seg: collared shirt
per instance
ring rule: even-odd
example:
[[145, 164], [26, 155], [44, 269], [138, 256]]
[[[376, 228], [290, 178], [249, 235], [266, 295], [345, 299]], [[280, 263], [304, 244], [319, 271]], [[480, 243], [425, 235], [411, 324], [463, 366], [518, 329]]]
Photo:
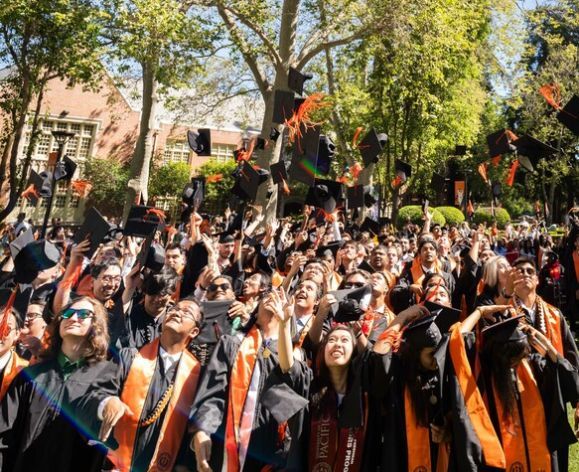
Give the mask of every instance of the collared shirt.
[[162, 361], [165, 372], [169, 371], [174, 365], [178, 363], [182, 355], [182, 351], [175, 354], [170, 354], [165, 351], [162, 347], [159, 347], [159, 354]]
[[307, 324], [310, 320], [312, 318], [313, 314], [312, 315], [306, 316], [299, 318], [297, 318], [296, 322], [296, 326], [298, 333], [302, 333], [300, 332], [305, 328]]
[[12, 352], [12, 350], [8, 350], [4, 355], [0, 357], [0, 372], [2, 372], [5, 368], [9, 362], [11, 358]]
[[85, 358], [81, 358], [76, 361], [72, 361], [66, 357], [62, 351], [60, 351], [57, 357], [57, 361], [60, 367], [63, 374], [65, 380], [67, 380], [74, 371], [83, 366], [86, 362]]
[[524, 312], [526, 316], [529, 320], [532, 326], [533, 325], [534, 326], [536, 318], [536, 305], [535, 305], [531, 308], [526, 307], [519, 299], [518, 301], [520, 307]]

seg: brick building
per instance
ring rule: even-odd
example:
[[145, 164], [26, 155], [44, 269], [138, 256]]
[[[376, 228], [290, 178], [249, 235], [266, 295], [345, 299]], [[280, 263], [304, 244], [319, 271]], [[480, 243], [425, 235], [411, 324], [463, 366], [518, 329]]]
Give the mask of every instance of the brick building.
[[[37, 141], [32, 157], [32, 168], [38, 172], [47, 169], [49, 153], [57, 150], [58, 146], [51, 134], [51, 130], [66, 130], [76, 134], [67, 142], [65, 153], [79, 165], [74, 178], [82, 178], [85, 160], [90, 157], [116, 159], [122, 161], [130, 160], [137, 140], [140, 112], [107, 77], [98, 91], [85, 90], [82, 86], [67, 87], [65, 81], [55, 80], [49, 83], [42, 106], [40, 126], [43, 133]], [[189, 126], [161, 121], [156, 134], [154, 155], [159, 156], [163, 163], [174, 162], [188, 162], [192, 170], [211, 159], [222, 161], [233, 158], [232, 152], [242, 144], [245, 130], [234, 124], [216, 126], [197, 124]], [[67, 182], [59, 182], [54, 199], [52, 216], [60, 218], [66, 223], [77, 223], [83, 220], [84, 204], [71, 191]], [[201, 127], [212, 128], [212, 157], [199, 157], [189, 149], [186, 138], [186, 130]], [[49, 199], [41, 199], [35, 208], [26, 199], [20, 199], [9, 220], [13, 219], [22, 210], [36, 223], [41, 222]], [[28, 130], [20, 146], [19, 155], [25, 155], [30, 138]]]

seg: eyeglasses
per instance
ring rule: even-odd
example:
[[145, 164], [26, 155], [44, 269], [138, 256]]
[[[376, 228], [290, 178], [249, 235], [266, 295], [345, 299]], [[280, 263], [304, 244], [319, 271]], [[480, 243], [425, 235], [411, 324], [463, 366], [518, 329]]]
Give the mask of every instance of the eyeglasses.
[[63, 319], [69, 319], [76, 314], [79, 320], [83, 320], [91, 317], [95, 315], [94, 314], [91, 310], [85, 309], [80, 309], [68, 308], [68, 309], [62, 312], [60, 316]]
[[25, 320], [24, 319], [24, 324], [31, 324], [37, 319], [42, 318], [43, 315], [41, 314], [27, 314]]
[[188, 311], [181, 309], [176, 305], [172, 305], [167, 311], [168, 315], [170, 313], [179, 313], [180, 318], [187, 318], [197, 323], [197, 320], [193, 314]]
[[365, 283], [361, 282], [353, 282], [344, 284], [344, 289], [360, 288], [366, 285]]
[[536, 274], [536, 270], [535, 269], [531, 267], [526, 267], [528, 268], [519, 268], [518, 270], [524, 275], [534, 276]]
[[120, 276], [103, 276], [100, 278], [103, 282], [108, 283], [120, 283], [122, 279]]
[[208, 289], [206, 290], [213, 292], [218, 290], [219, 289], [223, 290], [224, 291], [231, 289], [231, 285], [229, 283], [225, 283], [219, 284], [211, 283], [208, 287]]

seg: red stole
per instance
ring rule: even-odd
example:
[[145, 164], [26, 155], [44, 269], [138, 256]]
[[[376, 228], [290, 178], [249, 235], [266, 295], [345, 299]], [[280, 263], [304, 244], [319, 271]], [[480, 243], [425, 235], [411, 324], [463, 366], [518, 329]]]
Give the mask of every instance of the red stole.
[[361, 471], [368, 412], [366, 395], [364, 398], [364, 420], [363, 425], [353, 428], [340, 428], [338, 424], [338, 411], [336, 394], [332, 391], [325, 396], [321, 411], [312, 414], [309, 462], [308, 470], [313, 471], [339, 472], [346, 471], [356, 472]]
[[[167, 406], [156, 447], [148, 471], [168, 471], [172, 470], [181, 444], [196, 391], [199, 377], [200, 365], [196, 358], [186, 350], [182, 353], [175, 377], [172, 396]], [[119, 449], [109, 452], [109, 459], [123, 472], [131, 470], [136, 436], [145, 403], [158, 360], [159, 338], [142, 347], [133, 361], [122, 391], [121, 400], [130, 407], [135, 416], [124, 415], [115, 427], [114, 435], [119, 444]]]
[[239, 459], [240, 431], [241, 419], [258, 353], [262, 343], [262, 337], [258, 327], [254, 325], [242, 341], [238, 351], [232, 368], [229, 385], [228, 405], [227, 409], [226, 430], [225, 444], [228, 472], [239, 472], [240, 466]]
[[24, 368], [28, 366], [29, 362], [16, 354], [16, 352], [12, 351], [10, 359], [5, 367], [1, 385], [0, 386], [0, 400], [3, 399], [11, 383], [19, 372]]
[[579, 282], [579, 253], [576, 249], [574, 252], [573, 250], [573, 261], [575, 273], [576, 281]]
[[[524, 359], [517, 368], [517, 381], [525, 427], [523, 432], [521, 420], [521, 413], [517, 404], [515, 404], [515, 410], [512, 417], [505, 418], [505, 414], [493, 382], [493, 392], [499, 421], [503, 447], [506, 458], [506, 470], [514, 470], [518, 466], [520, 470], [525, 470], [547, 472], [551, 472], [551, 457], [547, 445], [547, 429], [544, 409], [540, 393], [528, 362]], [[527, 447], [530, 464], [527, 464], [527, 456], [526, 449]]]

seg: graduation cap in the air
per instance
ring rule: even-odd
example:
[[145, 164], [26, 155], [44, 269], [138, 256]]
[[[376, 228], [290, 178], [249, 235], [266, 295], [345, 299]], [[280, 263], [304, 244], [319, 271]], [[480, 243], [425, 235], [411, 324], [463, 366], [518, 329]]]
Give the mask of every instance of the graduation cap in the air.
[[347, 201], [349, 209], [360, 208], [364, 206], [365, 194], [365, 190], [363, 185], [355, 185], [355, 186], [347, 188]]
[[531, 172], [533, 172], [534, 168], [541, 159], [546, 158], [557, 153], [557, 149], [534, 138], [528, 135], [523, 135], [513, 143], [517, 149], [519, 162], [526, 169]]
[[378, 222], [369, 217], [366, 217], [360, 227], [361, 231], [367, 231], [372, 234], [376, 236], [378, 236], [379, 235], [382, 228], [382, 225]]
[[89, 260], [112, 229], [112, 225], [108, 223], [98, 211], [96, 208], [92, 207], [87, 211], [83, 224], [75, 234], [74, 239], [74, 244], [79, 244], [89, 236], [91, 242], [89, 251], [84, 254]]
[[198, 156], [211, 156], [211, 129], [198, 129], [197, 131], [187, 130], [187, 138], [189, 146]]
[[305, 74], [290, 66], [288, 77], [288, 86], [291, 90], [300, 95], [303, 95], [303, 90], [305, 81], [312, 79], [313, 76], [310, 74]]
[[321, 208], [327, 213], [332, 213], [335, 209], [342, 194], [342, 184], [335, 181], [323, 179], [315, 179], [314, 186], [310, 187], [305, 201], [306, 204]]
[[367, 284], [362, 287], [334, 291], [329, 293], [335, 297], [336, 301], [331, 307], [331, 314], [335, 322], [340, 323], [350, 322], [359, 320], [364, 314], [369, 305], [372, 292], [371, 285]]
[[501, 196], [502, 192], [502, 187], [500, 182], [494, 182], [492, 186], [492, 190], [493, 196], [497, 198]]
[[56, 245], [46, 240], [39, 240], [30, 242], [20, 249], [14, 258], [15, 282], [27, 284], [33, 282], [41, 271], [54, 267], [60, 260], [61, 255], [59, 250]]
[[162, 229], [164, 226], [164, 222], [161, 217], [157, 214], [158, 209], [150, 206], [133, 205], [130, 210], [124, 227], [123, 234], [133, 236], [146, 237], [158, 229]]
[[378, 158], [380, 153], [382, 152], [383, 146], [377, 133], [375, 129], [371, 129], [361, 141], [358, 145], [358, 147], [362, 156], [365, 168], [366, 166], [367, 168], [370, 164], [378, 162]]
[[151, 270], [152, 272], [156, 273], [160, 272], [163, 268], [165, 263], [165, 251], [162, 245], [153, 242], [152, 243], [152, 238], [148, 237], [146, 241], [151, 240], [151, 241], [148, 245], [148, 248], [146, 252], [146, 256], [144, 259], [144, 267]]
[[72, 159], [65, 155], [62, 161], [59, 161], [56, 165], [54, 173], [54, 177], [56, 181], [65, 180], [71, 180], [73, 177], [77, 167], [77, 165]]
[[280, 382], [274, 382], [266, 388], [260, 398], [260, 404], [268, 410], [278, 424], [284, 424], [300, 411], [308, 405], [309, 401], [305, 398], [297, 393], [286, 383], [282, 382], [280, 378]]
[[346, 242], [342, 240], [338, 240], [340, 241], [335, 241], [323, 246], [319, 246], [316, 251], [316, 256], [322, 258], [328, 257], [332, 256], [335, 260], [337, 253], [337, 251], [342, 248], [345, 243]]
[[319, 142], [318, 155], [316, 167], [317, 171], [321, 174], [326, 175], [330, 172], [330, 165], [333, 160], [335, 153], [336, 147], [334, 143], [328, 136], [324, 135], [319, 135]]
[[[367, 272], [371, 274], [376, 272], [376, 270], [370, 265], [368, 261], [364, 260], [362, 260], [362, 261], [357, 267], [358, 270], [362, 270]], [[360, 231], [363, 231], [361, 227], [360, 226]]]
[[11, 242], [9, 246], [11, 254], [13, 260], [15, 259], [17, 254], [28, 244], [35, 241], [33, 228], [29, 228], [23, 232], [15, 239]]
[[435, 315], [429, 315], [416, 320], [407, 327], [403, 334], [404, 341], [410, 345], [412, 349], [416, 349], [418, 350], [429, 347], [434, 348], [442, 341], [442, 334], [438, 326], [434, 320], [438, 317]]
[[404, 184], [411, 176], [412, 172], [412, 168], [411, 165], [399, 159], [395, 159], [395, 180], [398, 185]]
[[288, 182], [289, 178], [285, 162], [284, 161], [280, 161], [276, 163], [270, 165], [270, 171], [272, 178], [274, 184], [280, 184], [284, 182]]
[[449, 331], [452, 325], [459, 321], [461, 313], [461, 311], [448, 306], [443, 305], [430, 301], [425, 301], [424, 306], [429, 310], [430, 314], [435, 316], [435, 322], [439, 329], [441, 333], [445, 333]]
[[292, 181], [297, 181], [302, 182], [309, 186], [313, 185], [315, 181], [317, 165], [320, 127], [316, 127], [313, 129], [305, 129], [299, 147], [297, 142], [295, 143], [293, 156], [289, 170], [289, 176]]
[[252, 167], [247, 161], [242, 161], [239, 166], [236, 179], [232, 189], [232, 193], [244, 201], [251, 202], [255, 200], [260, 183], [262, 183], [262, 178], [259, 172]]
[[521, 314], [495, 323], [484, 328], [481, 332], [483, 343], [487, 342], [491, 338], [495, 338], [499, 342], [505, 343], [511, 341], [518, 341], [526, 338], [526, 334], [522, 330], [518, 329], [520, 320], [525, 318], [525, 314]]
[[373, 205], [377, 203], [377, 200], [373, 194], [372, 195], [373, 187], [371, 186], [365, 186], [364, 189], [364, 206], [367, 208], [371, 208]]
[[200, 208], [201, 204], [203, 203], [205, 192], [205, 177], [193, 177], [190, 183], [187, 184], [183, 190], [182, 195], [182, 202], [196, 209]]
[[232, 325], [228, 315], [228, 311], [234, 300], [219, 300], [217, 301], [206, 301], [202, 302], [202, 310], [204, 317], [204, 324], [198, 336], [195, 340], [195, 344], [214, 344], [218, 342], [219, 338], [223, 335], [227, 335], [231, 333]]
[[314, 156], [317, 163], [318, 150], [319, 150], [321, 127], [319, 124], [312, 127], [307, 127], [302, 124], [300, 128], [300, 135], [296, 137], [293, 149], [293, 156], [302, 155]]
[[467, 150], [467, 146], [465, 145], [455, 145], [455, 149], [453, 155], [456, 156], [463, 156], [466, 154]]
[[569, 102], [558, 112], [557, 117], [558, 121], [562, 123], [566, 127], [576, 135], [579, 136], [579, 96], [573, 95]]
[[270, 131], [269, 137], [272, 141], [276, 142], [281, 133], [280, 132], [276, 127], [272, 127]]
[[489, 151], [489, 155], [491, 158], [496, 156], [513, 152], [517, 149], [512, 143], [512, 134], [509, 130], [501, 129], [487, 136], [487, 143]]
[[295, 100], [293, 91], [276, 90], [274, 96], [274, 101], [273, 116], [272, 120], [274, 123], [283, 124], [292, 117], [293, 113], [296, 108]]
[[258, 137], [256, 140], [255, 149], [261, 150], [265, 149], [265, 148], [267, 144], [267, 140], [261, 137]]

